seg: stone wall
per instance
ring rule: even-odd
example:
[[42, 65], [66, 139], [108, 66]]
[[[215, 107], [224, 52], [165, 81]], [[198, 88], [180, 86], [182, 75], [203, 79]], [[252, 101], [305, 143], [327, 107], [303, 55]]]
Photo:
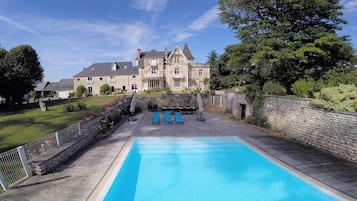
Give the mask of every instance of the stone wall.
[[89, 123], [82, 126], [81, 131], [81, 136], [70, 141], [56, 148], [49, 151], [45, 154], [31, 161], [30, 160], [30, 164], [33, 174], [42, 175], [52, 171], [59, 165], [66, 161], [68, 159], [82, 149], [95, 141], [95, 136], [99, 131], [99, 127], [101, 122], [99, 117]]
[[[264, 115], [266, 115], [273, 130], [280, 131], [297, 140], [304, 143], [346, 159], [357, 162], [357, 113], [339, 113], [313, 108], [308, 105], [309, 101], [306, 99], [299, 99], [274, 96], [267, 96], [264, 105]], [[224, 94], [226, 101], [224, 102], [226, 110], [230, 112], [234, 116], [239, 119], [239, 104], [248, 104], [244, 94], [232, 93]], [[251, 106], [247, 105], [249, 111]]]

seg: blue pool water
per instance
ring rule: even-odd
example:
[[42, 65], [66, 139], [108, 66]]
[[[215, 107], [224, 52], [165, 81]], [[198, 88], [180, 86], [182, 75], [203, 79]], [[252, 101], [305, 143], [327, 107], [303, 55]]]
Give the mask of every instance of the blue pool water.
[[105, 197], [104, 201], [276, 201], [317, 200], [322, 201], [337, 200], [337, 199], [300, 179], [274, 163], [262, 156], [234, 137], [163, 138], [147, 137], [135, 138], [126, 158]]

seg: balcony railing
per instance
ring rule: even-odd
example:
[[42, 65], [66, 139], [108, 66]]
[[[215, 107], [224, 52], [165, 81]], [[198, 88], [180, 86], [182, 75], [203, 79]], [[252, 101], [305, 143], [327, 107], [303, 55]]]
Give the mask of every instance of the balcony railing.
[[150, 73], [145, 73], [144, 76], [144, 78], [163, 78], [164, 77], [163, 72], [158, 72], [154, 73], [148, 72]]
[[87, 85], [93, 85], [94, 83], [94, 81], [92, 80], [87, 80]]
[[171, 76], [173, 78], [184, 78], [185, 77], [183, 73], [172, 73]]

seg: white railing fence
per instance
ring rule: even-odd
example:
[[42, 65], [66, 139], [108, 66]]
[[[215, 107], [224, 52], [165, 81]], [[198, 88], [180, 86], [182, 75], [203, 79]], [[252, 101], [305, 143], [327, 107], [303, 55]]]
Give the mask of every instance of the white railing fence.
[[[28, 162], [38, 157], [52, 149], [62, 145], [67, 142], [73, 139], [78, 138], [85, 137], [81, 132], [81, 127], [80, 123], [78, 123], [68, 127], [50, 134], [46, 136], [24, 145], [7, 151], [0, 154], [0, 183], [2, 190], [6, 191], [10, 188], [16, 185], [25, 179], [32, 176], [32, 172], [29, 166]], [[99, 133], [99, 127], [94, 125], [85, 129], [90, 129], [92, 133]], [[118, 108], [125, 104], [129, 100], [125, 99], [112, 108]]]
[[1, 186], [5, 191], [14, 186], [23, 180], [31, 176], [32, 176], [32, 172], [27, 162], [38, 157], [52, 149], [65, 143], [72, 139], [76, 138], [80, 136], [80, 124], [78, 123], [61, 130], [55, 132], [44, 137], [31, 142], [19, 147], [12, 149], [0, 154], [0, 182]]

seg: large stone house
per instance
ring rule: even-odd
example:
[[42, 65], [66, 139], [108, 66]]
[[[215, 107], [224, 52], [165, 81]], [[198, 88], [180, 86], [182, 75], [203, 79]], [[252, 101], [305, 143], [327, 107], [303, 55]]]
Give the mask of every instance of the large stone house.
[[141, 51], [141, 49], [137, 49], [137, 54], [134, 67], [131, 62], [127, 62], [96, 63], [84, 69], [79, 73], [74, 76], [74, 89], [81, 85], [85, 86], [88, 94], [96, 95], [100, 94], [100, 87], [104, 84], [109, 84], [111, 91], [122, 90], [131, 92], [136, 91], [141, 91], [158, 88], [169, 88], [175, 92], [181, 92], [187, 90], [200, 89], [202, 90], [209, 89], [210, 68], [208, 64], [196, 64], [193, 62], [194, 58], [186, 43], [182, 50], [177, 46], [171, 51], [166, 50], [160, 51], [153, 50], [149, 51]]

